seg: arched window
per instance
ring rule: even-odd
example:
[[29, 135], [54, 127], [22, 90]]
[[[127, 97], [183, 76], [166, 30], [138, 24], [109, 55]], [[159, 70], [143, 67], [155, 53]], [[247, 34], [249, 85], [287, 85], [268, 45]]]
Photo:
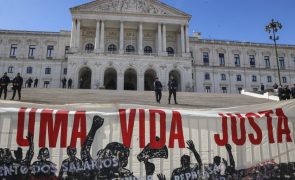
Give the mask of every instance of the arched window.
[[226, 75], [225, 74], [221, 74], [221, 80], [224, 81], [226, 80]]
[[85, 50], [88, 54], [89, 53], [93, 52], [94, 48], [94, 45], [90, 43], [88, 43], [87, 45], [86, 43]]
[[144, 53], [147, 54], [151, 54], [152, 52], [152, 48], [150, 46], [146, 46], [144, 49]]
[[168, 47], [167, 50], [167, 52], [169, 56], [173, 56], [175, 53], [174, 54], [174, 49], [172, 47]]
[[126, 48], [126, 52], [128, 53], [132, 53], [135, 52], [135, 49], [133, 45], [128, 45]]
[[117, 49], [116, 45], [112, 44], [108, 46], [108, 51], [111, 52], [116, 52], [117, 50]]
[[210, 80], [210, 74], [209, 73], [205, 73], [205, 80]]
[[237, 75], [237, 81], [242, 81], [242, 76], [241, 75]]

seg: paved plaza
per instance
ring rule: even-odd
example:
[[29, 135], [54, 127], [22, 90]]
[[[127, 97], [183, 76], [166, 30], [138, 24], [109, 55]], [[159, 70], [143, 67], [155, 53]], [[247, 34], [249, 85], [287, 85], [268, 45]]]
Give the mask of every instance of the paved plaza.
[[[153, 106], [161, 107], [182, 108], [204, 109], [211, 108], [220, 108], [266, 103], [273, 102], [265, 99], [259, 99], [242, 95], [234, 94], [193, 93], [181, 92], [177, 94], [178, 101], [179, 105], [174, 105], [173, 100], [171, 100], [172, 104], [170, 106], [168, 103], [168, 92], [163, 92], [161, 104], [156, 103], [155, 97], [153, 91], [148, 92], [128, 91], [95, 90], [59, 89], [22, 89], [22, 95], [23, 97], [21, 102], [38, 104], [47, 105], [59, 105], [84, 103], [99, 104], [131, 104]], [[1, 104], [0, 107], [8, 106], [17, 107], [23, 104], [16, 101], [6, 101], [0, 100]], [[8, 99], [11, 97], [12, 93], [13, 92], [9, 92]]]

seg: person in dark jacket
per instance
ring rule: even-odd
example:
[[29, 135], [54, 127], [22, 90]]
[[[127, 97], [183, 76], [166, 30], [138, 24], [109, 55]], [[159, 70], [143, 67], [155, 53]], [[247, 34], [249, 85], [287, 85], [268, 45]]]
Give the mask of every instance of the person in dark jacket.
[[291, 92], [287, 84], [284, 89], [284, 91], [286, 95], [286, 100], [289, 100], [290, 98]]
[[170, 105], [171, 95], [173, 94], [175, 104], [178, 104], [176, 98], [176, 93], [178, 85], [176, 80], [175, 80], [173, 76], [171, 76], [169, 81], [168, 83], [169, 93], [169, 97], [168, 102]]
[[162, 87], [163, 87], [161, 82], [159, 80], [157, 76], [154, 83], [154, 88], [156, 97], [156, 101], [159, 103], [160, 103], [162, 95]]
[[72, 87], [72, 79], [70, 77], [68, 80], [68, 89], [71, 89]]
[[14, 100], [15, 94], [16, 96], [16, 91], [18, 91], [19, 100], [21, 100], [21, 90], [23, 83], [23, 79], [20, 75], [20, 73], [17, 73], [17, 76], [13, 79], [12, 84], [13, 82], [13, 95], [11, 99], [12, 100]]
[[7, 89], [8, 85], [10, 82], [10, 78], [8, 77], [6, 71], [3, 76], [3, 77], [0, 78], [0, 100], [1, 98], [3, 90], [4, 92], [4, 100], [6, 100], [7, 94]]
[[64, 77], [62, 80], [62, 88], [66, 88], [67, 79]]
[[28, 79], [28, 88], [31, 88], [33, 81], [31, 77]]
[[284, 91], [282, 86], [279, 86], [278, 89], [278, 94], [280, 102], [281, 100], [285, 100], [285, 96]]
[[275, 83], [273, 86], [274, 91], [275, 90], [279, 88], [279, 86]]
[[39, 81], [37, 77], [34, 81], [34, 88], [37, 88], [38, 86], [38, 81]]
[[264, 93], [265, 89], [264, 83], [263, 85], [261, 82], [261, 87], [260, 88], [262, 93]]
[[292, 88], [291, 89], [291, 93], [294, 100], [295, 98], [295, 85], [294, 83]]

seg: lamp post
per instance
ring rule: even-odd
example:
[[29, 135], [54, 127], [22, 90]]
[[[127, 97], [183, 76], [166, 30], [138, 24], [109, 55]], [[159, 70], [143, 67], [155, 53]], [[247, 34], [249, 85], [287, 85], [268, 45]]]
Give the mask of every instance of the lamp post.
[[270, 34], [269, 38], [274, 41], [276, 55], [277, 67], [279, 82], [280, 87], [282, 85], [281, 82], [280, 68], [279, 63], [277, 47], [277, 40], [279, 40], [279, 36], [278, 36], [275, 34], [279, 31], [278, 30], [282, 29], [282, 27], [283, 27], [281, 23], [277, 21], [273, 21], [275, 20], [273, 18], [272, 21], [265, 27], [265, 31], [269, 33]]

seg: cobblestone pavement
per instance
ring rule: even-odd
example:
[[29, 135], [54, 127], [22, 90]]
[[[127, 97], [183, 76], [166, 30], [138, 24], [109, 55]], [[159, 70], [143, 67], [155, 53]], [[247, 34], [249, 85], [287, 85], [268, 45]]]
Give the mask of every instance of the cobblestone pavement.
[[[121, 91], [99, 90], [80, 90], [74, 89], [70, 90], [66, 89], [22, 89], [22, 102], [41, 104], [48, 105], [59, 105], [70, 104], [83, 103], [106, 104], [133, 104], [153, 106], [163, 107], [182, 108], [194, 108], [198, 109], [209, 108], [221, 108], [245, 105], [258, 104], [272, 102], [265, 99], [259, 99], [237, 94], [224, 94], [190, 93], [181, 92], [177, 94], [178, 101], [179, 105], [174, 105], [174, 101], [171, 99], [171, 105], [168, 104], [168, 92], [163, 92], [161, 104], [156, 103], [155, 100], [154, 92]], [[9, 92], [8, 99], [12, 96], [12, 92]], [[4, 103], [9, 105], [9, 100]], [[4, 105], [1, 101], [0, 99], [0, 104]]]

